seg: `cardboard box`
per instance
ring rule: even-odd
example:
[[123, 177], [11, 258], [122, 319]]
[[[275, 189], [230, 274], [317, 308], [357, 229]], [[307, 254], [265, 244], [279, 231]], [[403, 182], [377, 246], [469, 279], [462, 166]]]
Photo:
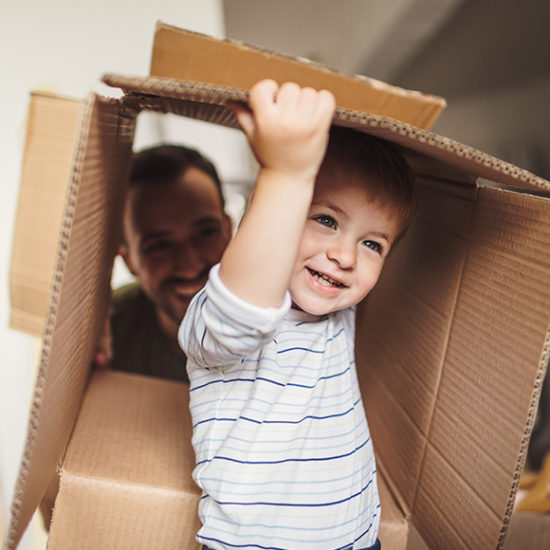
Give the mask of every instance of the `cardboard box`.
[[[81, 106], [81, 101], [44, 93], [36, 93], [31, 97], [27, 120], [27, 133], [24, 152], [25, 163], [22, 168], [19, 202], [16, 217], [10, 269], [10, 327], [38, 336], [42, 335], [55, 263], [60, 227], [76, 139]], [[29, 224], [28, 210], [43, 212], [47, 215], [38, 216]]]
[[550, 514], [546, 513], [540, 513], [514, 512], [511, 519], [508, 535], [505, 542], [504, 550], [548, 550], [550, 539]]
[[[503, 548], [549, 351], [550, 297], [550, 182], [476, 150], [402, 122], [339, 107], [334, 122], [385, 138], [402, 146], [416, 174], [419, 210], [415, 223], [389, 259], [379, 283], [358, 310], [357, 366], [378, 462], [383, 507], [380, 537], [384, 548], [399, 550], [424, 542], [431, 549]], [[110, 272], [120, 233], [120, 221], [136, 117], [143, 110], [167, 112], [237, 128], [235, 118], [224, 106], [227, 101], [246, 100], [246, 92], [232, 87], [152, 77], [142, 78], [107, 75], [104, 81], [125, 91], [124, 98], [113, 100], [92, 93], [82, 105], [77, 146], [73, 158], [25, 450], [13, 502], [5, 549], [15, 548], [59, 464], [60, 487], [51, 524], [49, 549], [195, 548], [197, 490], [189, 479], [193, 461], [184, 387], [177, 383], [112, 372], [90, 372], [90, 364], [108, 306]], [[22, 202], [19, 227], [27, 227], [41, 212]], [[24, 168], [30, 170], [39, 151], [27, 150]]]
[[305, 86], [330, 89], [336, 97], [338, 106], [398, 120], [412, 124], [424, 129], [429, 129], [446, 106], [446, 102], [443, 98], [397, 87], [362, 75], [348, 76], [304, 58], [298, 58], [230, 39], [218, 40], [203, 34], [189, 32], [159, 21], [156, 28], [150, 71], [151, 76], [209, 83], [247, 90], [257, 81], [268, 77], [280, 82], [293, 81]]

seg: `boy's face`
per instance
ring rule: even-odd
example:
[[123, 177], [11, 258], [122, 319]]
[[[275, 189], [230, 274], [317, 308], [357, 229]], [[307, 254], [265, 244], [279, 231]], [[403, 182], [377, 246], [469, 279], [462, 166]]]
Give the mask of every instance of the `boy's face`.
[[349, 307], [361, 301], [376, 284], [388, 253], [399, 232], [399, 218], [393, 211], [370, 201], [364, 182], [350, 175], [343, 183], [337, 183], [344, 178], [331, 177], [331, 171], [321, 170], [317, 182], [312, 203], [301, 241], [289, 288], [294, 306], [312, 314], [320, 315]]
[[231, 235], [231, 225], [228, 217], [223, 213], [221, 201], [215, 183], [210, 176], [196, 168], [191, 167], [174, 183], [153, 185], [139, 185], [130, 188], [124, 216], [124, 230], [126, 245], [120, 248], [127, 265], [156, 307], [163, 324], [181, 322], [192, 297], [206, 282], [209, 269], [219, 261]]

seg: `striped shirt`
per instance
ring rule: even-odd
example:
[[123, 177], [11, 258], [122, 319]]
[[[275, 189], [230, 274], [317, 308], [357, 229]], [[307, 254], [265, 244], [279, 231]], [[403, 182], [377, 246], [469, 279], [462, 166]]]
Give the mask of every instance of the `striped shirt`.
[[213, 549], [327, 550], [365, 548], [374, 544], [378, 534], [380, 511], [374, 454], [357, 380], [353, 350], [354, 308], [319, 317], [291, 309], [288, 293], [281, 308], [261, 308], [248, 303], [233, 295], [220, 281], [217, 266], [212, 269], [207, 286], [195, 296], [180, 327], [179, 340], [188, 357], [187, 367], [190, 380], [190, 404], [193, 423], [193, 443], [197, 463], [192, 476], [203, 492], [198, 512], [202, 523], [197, 537], [200, 542]]

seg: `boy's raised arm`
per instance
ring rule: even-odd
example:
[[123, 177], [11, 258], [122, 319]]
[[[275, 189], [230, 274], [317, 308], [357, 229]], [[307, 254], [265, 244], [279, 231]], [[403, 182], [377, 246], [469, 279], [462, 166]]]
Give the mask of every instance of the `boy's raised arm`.
[[317, 173], [324, 156], [335, 105], [334, 96], [326, 90], [316, 91], [311, 88], [300, 88], [297, 84], [287, 83], [280, 86], [272, 80], [264, 80], [254, 85], [250, 92], [250, 110], [235, 107], [237, 118], [261, 167], [250, 204], [235, 236], [228, 246], [222, 258], [219, 275], [226, 287], [237, 296], [253, 304], [265, 307], [280, 307], [288, 286], [311, 201]]

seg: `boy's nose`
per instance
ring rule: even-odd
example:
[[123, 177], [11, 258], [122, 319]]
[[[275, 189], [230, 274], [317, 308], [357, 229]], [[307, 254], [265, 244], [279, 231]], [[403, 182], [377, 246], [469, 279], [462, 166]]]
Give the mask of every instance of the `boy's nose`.
[[355, 267], [356, 259], [356, 251], [355, 246], [344, 242], [333, 243], [327, 250], [327, 257], [332, 261], [336, 262], [341, 269], [350, 269]]

